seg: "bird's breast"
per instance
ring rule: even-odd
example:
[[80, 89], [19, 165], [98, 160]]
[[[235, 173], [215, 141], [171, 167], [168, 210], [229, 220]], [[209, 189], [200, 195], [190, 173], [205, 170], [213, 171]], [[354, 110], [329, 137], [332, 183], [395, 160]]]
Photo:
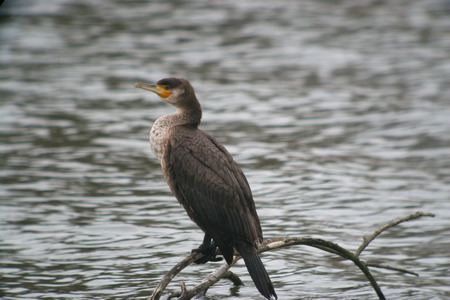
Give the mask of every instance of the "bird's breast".
[[152, 127], [150, 131], [149, 141], [150, 141], [151, 148], [156, 157], [160, 159], [163, 155], [167, 142], [169, 136], [169, 132], [168, 132], [170, 127], [168, 123], [169, 122], [166, 122], [165, 118], [161, 117], [161, 118], [157, 119]]

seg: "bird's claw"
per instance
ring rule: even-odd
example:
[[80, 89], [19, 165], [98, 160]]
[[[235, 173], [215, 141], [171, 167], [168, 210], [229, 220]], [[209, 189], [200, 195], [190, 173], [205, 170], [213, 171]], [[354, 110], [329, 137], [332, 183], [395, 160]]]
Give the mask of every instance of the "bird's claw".
[[195, 260], [194, 263], [199, 264], [204, 264], [208, 262], [214, 262], [221, 261], [224, 259], [221, 257], [217, 257], [216, 254], [216, 247], [201, 247], [194, 249], [192, 249], [191, 253], [200, 253], [204, 255], [198, 259]]

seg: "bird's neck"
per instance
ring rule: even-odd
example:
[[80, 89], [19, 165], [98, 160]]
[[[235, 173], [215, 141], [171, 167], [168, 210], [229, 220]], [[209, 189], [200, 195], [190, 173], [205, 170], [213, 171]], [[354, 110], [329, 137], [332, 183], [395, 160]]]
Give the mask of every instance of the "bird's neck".
[[175, 113], [168, 116], [171, 120], [172, 122], [171, 127], [174, 126], [191, 126], [198, 127], [201, 121], [202, 113], [201, 109], [199, 106], [198, 109], [194, 109], [190, 108], [189, 110], [177, 108]]
[[157, 119], [153, 125], [150, 132], [150, 141], [151, 147], [153, 151], [158, 158], [161, 158], [166, 148], [166, 144], [170, 136], [170, 132], [171, 128], [178, 126], [189, 126], [197, 128], [200, 123], [202, 113], [201, 109], [194, 111], [187, 111], [177, 108], [177, 111], [173, 114], [163, 116]]

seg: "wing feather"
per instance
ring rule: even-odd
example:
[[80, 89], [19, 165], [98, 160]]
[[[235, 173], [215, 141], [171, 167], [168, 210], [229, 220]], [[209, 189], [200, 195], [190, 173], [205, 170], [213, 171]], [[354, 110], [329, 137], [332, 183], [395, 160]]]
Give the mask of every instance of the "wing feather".
[[244, 174], [224, 147], [212, 137], [197, 129], [185, 127], [174, 127], [170, 135], [169, 144], [162, 160], [164, 175], [177, 199], [183, 205], [191, 219], [198, 224], [203, 231], [207, 232], [216, 239], [224, 239], [228, 242], [246, 241], [252, 243], [262, 239], [261, 230], [250, 188]]

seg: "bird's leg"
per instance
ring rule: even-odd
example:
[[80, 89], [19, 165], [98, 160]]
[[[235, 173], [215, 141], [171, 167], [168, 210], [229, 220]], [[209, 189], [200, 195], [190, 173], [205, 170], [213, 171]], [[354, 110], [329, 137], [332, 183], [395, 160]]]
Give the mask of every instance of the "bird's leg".
[[192, 249], [192, 252], [199, 252], [205, 255], [201, 258], [194, 261], [197, 264], [203, 264], [208, 262], [209, 261], [220, 261], [223, 259], [220, 257], [216, 257], [216, 249], [217, 247], [214, 240], [209, 235], [205, 233], [205, 235], [202, 243], [198, 248], [194, 249]]

